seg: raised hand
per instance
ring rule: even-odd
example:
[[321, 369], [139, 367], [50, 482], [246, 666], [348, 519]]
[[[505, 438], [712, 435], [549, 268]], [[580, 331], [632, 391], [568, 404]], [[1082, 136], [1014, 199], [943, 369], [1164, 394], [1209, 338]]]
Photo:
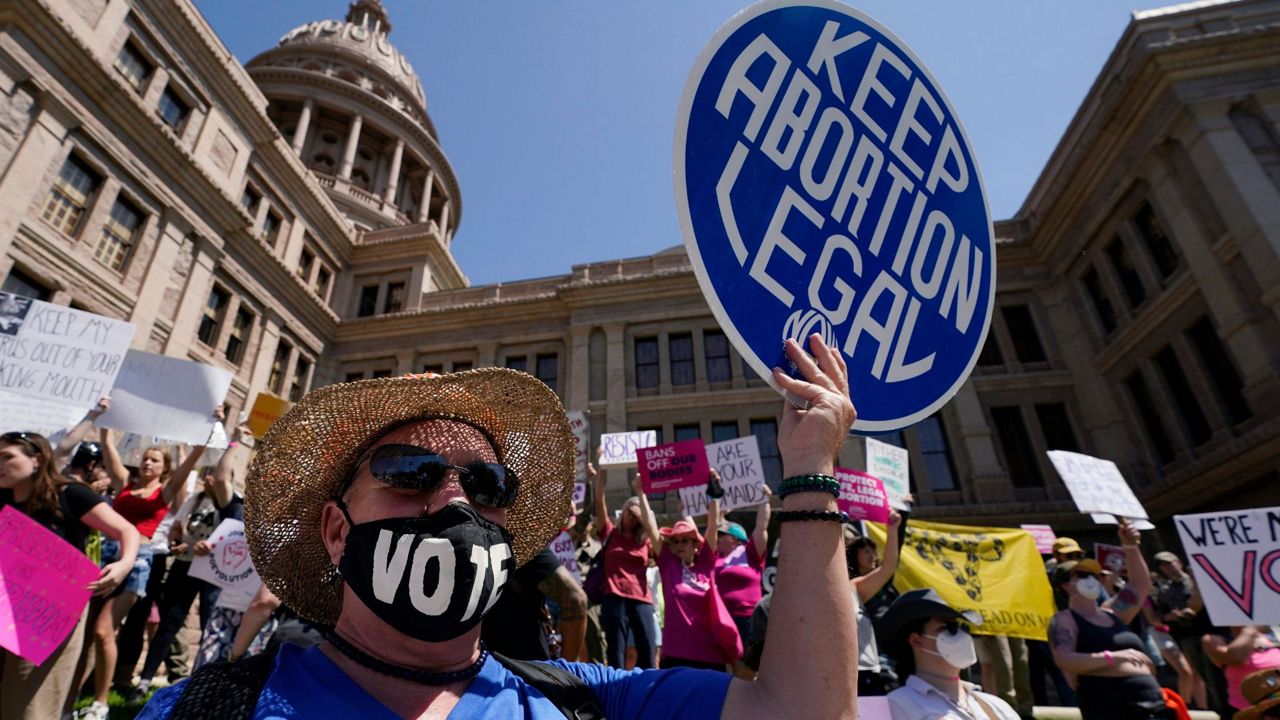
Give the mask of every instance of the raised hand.
[[816, 473], [830, 474], [833, 470], [835, 456], [847, 438], [849, 431], [856, 419], [856, 411], [850, 399], [846, 365], [838, 349], [827, 347], [817, 333], [809, 337], [810, 356], [792, 339], [786, 340], [785, 351], [788, 357], [799, 368], [804, 380], [792, 378], [779, 368], [774, 368], [774, 379], [779, 387], [804, 404], [801, 408], [790, 402], [785, 403], [778, 435], [778, 443], [785, 473], [789, 475]]

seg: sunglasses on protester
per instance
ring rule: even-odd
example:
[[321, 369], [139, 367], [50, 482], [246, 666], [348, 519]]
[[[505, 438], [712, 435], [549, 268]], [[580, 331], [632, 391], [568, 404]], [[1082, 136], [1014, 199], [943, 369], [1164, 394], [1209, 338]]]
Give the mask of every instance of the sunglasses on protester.
[[450, 464], [447, 459], [432, 450], [411, 445], [389, 444], [374, 449], [368, 456], [369, 473], [379, 482], [394, 488], [428, 491], [438, 489], [450, 471], [458, 471], [460, 484], [467, 496], [478, 505], [488, 508], [499, 509], [512, 507], [518, 496], [519, 480], [514, 471], [503, 464], [480, 461], [474, 461], [462, 466]]
[[1099, 575], [1095, 573], [1083, 572], [1074, 572], [1070, 574], [1073, 579], [1091, 578], [1099, 580], [1101, 579]]
[[675, 545], [691, 544], [695, 542], [695, 538], [688, 536], [678, 536], [666, 541], [670, 544]]

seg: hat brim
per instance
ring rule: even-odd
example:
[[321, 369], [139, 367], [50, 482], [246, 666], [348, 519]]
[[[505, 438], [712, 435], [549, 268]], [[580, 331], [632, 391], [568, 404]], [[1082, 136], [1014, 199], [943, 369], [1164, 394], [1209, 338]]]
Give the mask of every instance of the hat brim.
[[545, 384], [528, 374], [504, 368], [486, 368], [459, 373], [374, 379], [323, 387], [309, 393], [274, 424], [261, 440], [245, 486], [245, 530], [255, 567], [270, 590], [286, 605], [304, 617], [319, 623], [334, 624], [341, 609], [343, 583], [320, 537], [321, 512], [326, 502], [335, 498], [359, 457], [375, 440], [393, 428], [415, 420], [450, 419], [479, 429], [493, 444], [499, 461], [510, 467], [521, 480], [518, 498], [505, 517], [517, 565], [523, 564], [553, 539], [571, 505], [574, 474], [574, 438], [559, 398]]
[[1270, 709], [1280, 705], [1280, 698], [1274, 698], [1241, 710], [1235, 713], [1232, 720], [1258, 720]]
[[962, 620], [974, 626], [981, 626], [983, 622], [981, 614], [973, 610], [957, 610], [943, 603], [928, 599], [920, 599], [897, 606], [891, 606], [877, 627], [877, 640], [881, 648], [888, 648], [893, 644], [904, 627], [916, 620], [937, 617], [948, 619]]

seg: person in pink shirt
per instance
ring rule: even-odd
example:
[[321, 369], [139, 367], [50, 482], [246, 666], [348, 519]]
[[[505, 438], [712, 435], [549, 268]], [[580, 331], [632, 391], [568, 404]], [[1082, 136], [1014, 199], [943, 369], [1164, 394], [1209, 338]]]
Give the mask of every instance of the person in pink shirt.
[[[754, 531], [749, 537], [742, 526], [722, 519], [719, 523], [715, 544], [717, 559], [715, 577], [718, 591], [744, 643], [748, 640], [752, 613], [762, 597], [762, 574], [765, 566], [768, 537], [767, 529], [771, 516], [770, 497], [773, 493], [765, 486], [766, 501], [758, 507]], [[712, 469], [714, 479], [719, 480], [718, 474]]]
[[1259, 671], [1280, 668], [1280, 639], [1270, 626], [1243, 626], [1230, 628], [1224, 631], [1205, 634], [1202, 638], [1202, 643], [1209, 658], [1222, 669], [1226, 680], [1229, 704], [1236, 710], [1243, 710], [1251, 705], [1241, 690], [1244, 679], [1251, 674]]
[[605, 478], [588, 462], [588, 473], [593, 479], [598, 535], [604, 547], [599, 551], [604, 554], [604, 598], [601, 612], [607, 647], [607, 662], [611, 667], [625, 668], [629, 634], [636, 649], [636, 668], [651, 668], [655, 667], [655, 643], [657, 628], [652, 595], [648, 585], [646, 571], [652, 551], [659, 541], [657, 525], [645, 495], [641, 492], [625, 501], [621, 511], [618, 528], [611, 520], [605, 497]]

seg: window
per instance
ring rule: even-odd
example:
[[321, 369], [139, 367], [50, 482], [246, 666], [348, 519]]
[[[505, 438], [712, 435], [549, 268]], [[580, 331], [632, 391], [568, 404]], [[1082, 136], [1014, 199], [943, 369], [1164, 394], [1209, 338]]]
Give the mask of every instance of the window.
[[406, 284], [402, 282], [388, 284], [388, 288], [383, 307], [383, 313], [393, 313], [401, 311], [404, 306]]
[[332, 276], [330, 270], [326, 267], [322, 265], [318, 271], [313, 289], [316, 294], [322, 298], [327, 298], [330, 284]]
[[133, 246], [139, 229], [143, 221], [143, 216], [140, 210], [122, 198], [117, 198], [107, 219], [103, 226], [102, 233], [94, 252], [94, 257], [111, 269], [119, 271], [123, 268]]
[[1199, 401], [1196, 397], [1171, 347], [1165, 346], [1154, 358], [1155, 363], [1170, 394], [1183, 423], [1184, 429], [1192, 445], [1198, 446], [1209, 440], [1212, 432]]
[[1012, 484], [1018, 488], [1041, 487], [1045, 484], [1032, 442], [1021, 412], [1021, 408], [1017, 406], [991, 407], [991, 414], [1004, 456]]
[[657, 388], [659, 384], [659, 364], [658, 341], [654, 336], [647, 338], [636, 338], [635, 343], [635, 367], [636, 377], [635, 382], [637, 389]]
[[262, 230], [262, 237], [273, 249], [278, 243], [283, 221], [280, 215], [272, 211], [268, 211], [264, 218]]
[[989, 330], [982, 350], [977, 361], [977, 365], [986, 367], [1003, 366], [1004, 362], [1003, 356], [993, 327]]
[[310, 361], [300, 357], [297, 361], [289, 393], [289, 400], [293, 402], [299, 401], [306, 392], [306, 386], [308, 382], [308, 377], [311, 367]]
[[1048, 403], [1044, 404], [1036, 404], [1034, 408], [1048, 450], [1061, 450], [1079, 452], [1080, 448], [1071, 424], [1065, 405], [1061, 403]]
[[1221, 404], [1230, 422], [1234, 425], [1249, 419], [1252, 415], [1242, 391], [1243, 383], [1228, 353], [1208, 317], [1202, 317], [1185, 332], [1195, 350]]
[[379, 370], [374, 370], [371, 374], [371, 378], [388, 378], [393, 376], [393, 370], [389, 369], [383, 369]]
[[376, 315], [377, 297], [379, 289], [379, 285], [366, 285], [361, 288], [357, 313], [358, 317], [366, 317]]
[[1169, 436], [1159, 415], [1146, 382], [1140, 372], [1136, 371], [1123, 381], [1136, 408], [1144, 430], [1160, 462], [1165, 465], [1173, 460], [1174, 452]]
[[238, 365], [243, 357], [244, 349], [248, 342], [254, 319], [254, 314], [241, 306], [237, 311], [225, 349], [224, 354], [227, 360]]
[[682, 386], [695, 384], [695, 374], [692, 334], [674, 334], [669, 336], [669, 347], [671, 382], [672, 386]]
[[1082, 284], [1091, 302], [1098, 320], [1103, 330], [1103, 335], [1108, 335], [1116, 329], [1117, 325], [1116, 316], [1111, 302], [1102, 286], [1100, 277], [1096, 269], [1092, 267], [1082, 276]]
[[131, 39], [122, 47], [116, 59], [114, 66], [131, 86], [140, 91], [143, 85], [154, 70], [154, 66], [144, 55]]
[[1043, 347], [1033, 318], [1028, 305], [1004, 305], [1001, 309], [1007, 330], [1014, 344], [1015, 355], [1021, 363], [1045, 362], [1047, 358]]
[[354, 373], [346, 373], [344, 382], [348, 383], [358, 381], [364, 379], [364, 374], [360, 372]]
[[80, 220], [84, 214], [91, 197], [101, 183], [101, 177], [73, 154], [64, 163], [48, 194], [42, 214], [42, 218], [67, 235], [74, 235]]
[[443, 373], [443, 364], [430, 364], [428, 365], [424, 365], [423, 369], [423, 373], [435, 374], [439, 374]]
[[523, 372], [527, 371], [527, 358], [524, 356], [510, 356], [506, 358], [505, 365], [507, 368]]
[[637, 431], [645, 432], [652, 431], [655, 433], [655, 444], [660, 445], [664, 443], [664, 437], [663, 428], [659, 426], [654, 427], [637, 427]]
[[924, 464], [924, 468], [929, 487], [932, 491], [954, 491], [959, 489], [954, 465], [942, 418], [936, 414], [921, 421], [916, 427], [916, 436], [919, 442]]
[[1145, 300], [1146, 292], [1140, 276], [1127, 256], [1127, 252], [1121, 239], [1117, 237], [1108, 246], [1105, 251], [1115, 272], [1119, 279], [1130, 308], [1137, 308]]
[[274, 355], [268, 383], [272, 393], [278, 396], [282, 396], [283, 388], [284, 378], [292, 348], [288, 343], [281, 341], [278, 345]]
[[473, 363], [465, 361], [460, 362], [454, 362], [452, 365], [452, 372], [464, 372], [473, 369]]
[[211, 346], [216, 342], [223, 316], [230, 298], [229, 293], [216, 285], [211, 292], [203, 312], [197, 335], [200, 342]]
[[677, 425], [673, 427], [675, 442], [691, 440], [696, 440], [701, 437], [699, 424], [687, 424], [685, 425]]
[[297, 270], [297, 275], [305, 281], [309, 279], [315, 262], [315, 255], [309, 248], [303, 248], [301, 253]]
[[715, 443], [736, 439], [738, 436], [738, 426], [737, 422], [716, 422], [712, 423], [712, 442]]
[[166, 87], [158, 100], [157, 111], [162, 120], [175, 131], [180, 131], [185, 120], [190, 112], [190, 108], [177, 94], [171, 87]]
[[15, 294], [44, 301], [48, 301], [54, 293], [38, 280], [13, 267], [0, 288], [0, 292]]
[[553, 392], [558, 390], [558, 355], [554, 354], [539, 354], [536, 358], [536, 377], [547, 385]]
[[783, 470], [780, 453], [777, 444], [777, 422], [772, 419], [763, 419], [750, 421], [750, 432], [757, 438], [766, 482], [775, 487], [782, 479]]
[[1167, 279], [1179, 268], [1180, 260], [1152, 207], [1145, 202], [1132, 219], [1163, 281]]
[[730, 360], [729, 345], [726, 335], [719, 330], [709, 331], [703, 333], [704, 350], [706, 363], [707, 380], [712, 383], [721, 383], [731, 381], [732, 377]]
[[241, 203], [242, 207], [251, 214], [255, 213], [258, 206], [262, 199], [262, 195], [247, 184], [242, 194]]

